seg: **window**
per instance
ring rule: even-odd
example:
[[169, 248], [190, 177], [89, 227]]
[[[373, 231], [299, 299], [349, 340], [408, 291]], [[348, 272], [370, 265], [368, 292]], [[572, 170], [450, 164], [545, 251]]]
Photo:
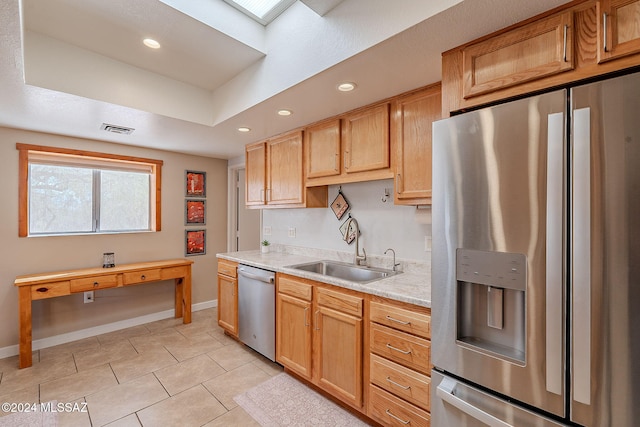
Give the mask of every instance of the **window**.
[[20, 209], [19, 235], [23, 237], [32, 235], [150, 231], [160, 231], [160, 173], [162, 161], [48, 147], [17, 144], [17, 148], [20, 152]]
[[296, 0], [224, 0], [224, 1], [263, 25], [267, 25], [294, 3]]

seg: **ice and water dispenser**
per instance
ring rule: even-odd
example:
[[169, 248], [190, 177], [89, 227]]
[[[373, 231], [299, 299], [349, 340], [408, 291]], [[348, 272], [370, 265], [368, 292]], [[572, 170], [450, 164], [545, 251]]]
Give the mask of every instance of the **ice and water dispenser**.
[[499, 357], [521, 365], [525, 364], [526, 313], [525, 305], [527, 274], [526, 269], [526, 256], [522, 254], [464, 249], [457, 249], [456, 277], [457, 281], [457, 344]]

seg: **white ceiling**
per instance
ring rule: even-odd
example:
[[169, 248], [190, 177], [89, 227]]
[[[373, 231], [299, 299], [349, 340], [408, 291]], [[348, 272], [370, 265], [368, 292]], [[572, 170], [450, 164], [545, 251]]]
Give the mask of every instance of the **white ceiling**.
[[[242, 155], [244, 145], [406, 91], [441, 80], [440, 54], [448, 49], [567, 2], [563, 0], [429, 0], [300, 0], [265, 28], [220, 0], [3, 0], [0, 4], [0, 126], [5, 126], [227, 159]], [[130, 135], [118, 135], [99, 130], [103, 122], [137, 129]], [[346, 94], [335, 90], [336, 83], [346, 80], [358, 83], [356, 91]], [[153, 52], [140, 43], [143, 37], [154, 37], [163, 47]], [[290, 108], [295, 114], [285, 118], [276, 115], [277, 109]], [[236, 132], [238, 125], [252, 128], [248, 135]]]

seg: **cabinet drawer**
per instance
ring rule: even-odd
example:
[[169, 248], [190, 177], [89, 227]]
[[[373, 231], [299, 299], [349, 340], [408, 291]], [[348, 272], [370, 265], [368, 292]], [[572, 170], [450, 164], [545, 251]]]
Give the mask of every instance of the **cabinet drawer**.
[[278, 276], [278, 292], [302, 299], [307, 301], [311, 301], [312, 297], [312, 285], [293, 279], [288, 277]]
[[431, 381], [429, 377], [395, 363], [376, 355], [372, 354], [370, 368], [370, 382], [397, 396], [402, 398], [415, 405], [428, 411], [430, 407], [430, 385]]
[[344, 313], [353, 315], [358, 317], [362, 317], [363, 298], [358, 297], [322, 288], [317, 288], [317, 300], [319, 305], [339, 311]]
[[147, 282], [151, 282], [161, 280], [161, 269], [151, 269], [149, 270], [145, 270], [133, 272], [123, 273], [123, 285], [137, 284]]
[[31, 285], [31, 299], [36, 300], [68, 295], [70, 294], [70, 281], [61, 281], [63, 282], [48, 283], [36, 285]]
[[79, 279], [74, 279], [70, 281], [70, 292], [80, 292], [96, 290], [115, 287], [118, 285], [117, 274], [111, 275], [106, 275], [95, 277], [91, 277]]
[[377, 323], [384, 325], [425, 338], [430, 338], [430, 315], [416, 312], [395, 306], [372, 301], [370, 304], [370, 320]]
[[430, 417], [429, 413], [414, 406], [373, 385], [370, 386], [369, 416], [387, 426], [404, 426], [409, 425], [415, 427], [430, 427]]
[[186, 277], [190, 268], [184, 266], [177, 267], [170, 267], [161, 269], [160, 279], [165, 280]]
[[223, 259], [218, 259], [218, 273], [229, 277], [236, 278], [237, 276], [237, 263]]
[[428, 373], [430, 369], [430, 341], [422, 338], [417, 337], [373, 323], [370, 323], [370, 341], [371, 351], [403, 365], [419, 371], [423, 373]]

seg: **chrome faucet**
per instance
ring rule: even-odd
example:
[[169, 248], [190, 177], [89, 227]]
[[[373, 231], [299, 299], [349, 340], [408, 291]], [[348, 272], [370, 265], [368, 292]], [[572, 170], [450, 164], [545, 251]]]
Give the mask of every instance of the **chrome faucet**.
[[350, 217], [346, 226], [347, 234], [349, 231], [351, 226], [351, 222], [355, 224], [355, 250], [354, 265], [366, 265], [366, 252], [363, 246], [363, 255], [360, 255], [359, 250], [359, 226], [357, 221], [354, 217]]
[[386, 254], [390, 251], [392, 252], [393, 256], [393, 265], [392, 269], [393, 271], [397, 271], [397, 266], [401, 265], [399, 264], [401, 263], [396, 263], [396, 256], [395, 251], [391, 248], [387, 248], [389, 249], [385, 250], [384, 254]]

